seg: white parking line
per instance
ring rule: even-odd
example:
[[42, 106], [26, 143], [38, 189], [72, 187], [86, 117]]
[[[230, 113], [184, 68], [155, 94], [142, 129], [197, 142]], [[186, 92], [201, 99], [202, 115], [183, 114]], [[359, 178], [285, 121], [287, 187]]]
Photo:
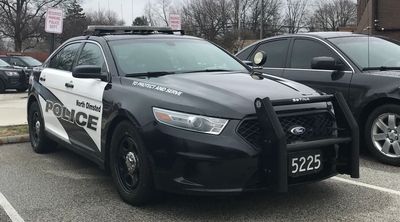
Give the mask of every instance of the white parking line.
[[342, 182], [350, 184], [367, 188], [375, 190], [392, 194], [400, 196], [400, 191], [395, 190], [387, 188], [377, 186], [368, 184], [366, 183], [356, 181], [342, 178], [338, 177], [332, 177], [331, 179]]
[[13, 222], [24, 222], [24, 221], [20, 215], [18, 213], [12, 206], [1, 192], [0, 193], [0, 205], [5, 211], [11, 220]]

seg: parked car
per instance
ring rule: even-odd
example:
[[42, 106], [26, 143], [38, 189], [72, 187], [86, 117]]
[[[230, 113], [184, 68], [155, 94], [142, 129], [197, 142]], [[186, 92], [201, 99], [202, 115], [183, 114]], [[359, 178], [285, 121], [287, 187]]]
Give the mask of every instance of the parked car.
[[23, 92], [27, 90], [28, 86], [28, 77], [25, 72], [21, 69], [17, 69], [2, 60], [0, 60], [0, 93], [4, 93], [6, 89], [15, 89], [19, 92]]
[[93, 26], [88, 29], [87, 35], [70, 39], [59, 47], [44, 64], [42, 72], [34, 72], [28, 100], [28, 119], [31, 142], [34, 152], [42, 153], [55, 148], [54, 142], [60, 143], [97, 163], [103, 168], [109, 169], [118, 191], [124, 201], [136, 205], [144, 203], [155, 194], [155, 190], [194, 194], [237, 193], [250, 190], [267, 189], [283, 192], [287, 191], [289, 185], [314, 182], [339, 174], [347, 174], [355, 178], [359, 177], [357, 125], [342, 96], [323, 95], [304, 85], [280, 78], [256, 74], [236, 58], [222, 49], [202, 39], [178, 34], [168, 28], [142, 27], [101, 27]]
[[33, 57], [16, 54], [10, 54], [6, 55], [0, 55], [0, 60], [2, 60], [8, 63], [17, 68], [21, 68], [22, 69], [28, 74], [32, 73], [32, 72], [35, 67], [39, 67], [43, 64], [41, 62], [34, 58]]
[[360, 126], [360, 131], [364, 142], [369, 151], [379, 160], [385, 163], [400, 166], [400, 57], [400, 46], [394, 41], [388, 41], [383, 38], [345, 32], [322, 32], [320, 33], [311, 33], [279, 36], [265, 39], [251, 45], [238, 53], [237, 57], [243, 60], [251, 60], [258, 51], [264, 51], [268, 58], [264, 66], [260, 67], [260, 71], [266, 73], [296, 81], [327, 93], [342, 92]]

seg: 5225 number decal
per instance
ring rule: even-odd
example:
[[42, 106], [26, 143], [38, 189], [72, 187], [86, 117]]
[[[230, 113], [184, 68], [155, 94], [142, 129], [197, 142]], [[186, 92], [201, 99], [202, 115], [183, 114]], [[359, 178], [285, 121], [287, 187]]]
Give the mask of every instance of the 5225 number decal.
[[317, 152], [309, 152], [305, 153], [295, 153], [290, 155], [289, 159], [290, 163], [289, 162], [290, 176], [295, 177], [310, 174], [317, 173], [322, 170], [322, 158], [321, 153]]

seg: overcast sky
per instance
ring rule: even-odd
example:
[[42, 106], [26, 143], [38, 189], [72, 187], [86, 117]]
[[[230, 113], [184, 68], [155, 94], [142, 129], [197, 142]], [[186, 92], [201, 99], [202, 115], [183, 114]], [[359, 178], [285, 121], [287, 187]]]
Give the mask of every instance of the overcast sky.
[[[109, 7], [113, 11], [114, 11], [125, 21], [126, 25], [130, 25], [132, 22], [132, 18], [136, 18], [138, 16], [142, 16], [144, 13], [144, 7], [147, 2], [155, 3], [159, 0], [82, 0], [82, 6], [85, 11], [94, 11], [99, 9], [108, 10]], [[179, 1], [175, 0], [173, 1]]]

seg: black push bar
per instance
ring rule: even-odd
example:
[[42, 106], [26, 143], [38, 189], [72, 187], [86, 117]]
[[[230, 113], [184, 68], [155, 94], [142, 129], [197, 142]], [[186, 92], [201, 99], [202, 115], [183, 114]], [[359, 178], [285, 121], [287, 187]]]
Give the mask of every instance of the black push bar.
[[[336, 169], [339, 174], [347, 174], [354, 178], [359, 178], [359, 131], [357, 123], [352, 114], [342, 94], [338, 93], [334, 95], [325, 95], [314, 97], [309, 97], [275, 100], [272, 101], [267, 97], [263, 99], [257, 98], [254, 103], [257, 116], [261, 126], [264, 136], [265, 142], [273, 147], [272, 154], [271, 152], [273, 162], [271, 167], [273, 183], [273, 189], [279, 192], [287, 192], [288, 188], [288, 152], [304, 150], [316, 147], [322, 147], [332, 145], [338, 145], [339, 149], [339, 154]], [[338, 130], [337, 135], [332, 138], [328, 138], [314, 141], [304, 142], [291, 144], [287, 144], [286, 135], [280, 122], [277, 114], [274, 109], [274, 106], [281, 106], [303, 104], [318, 103], [321, 102], [331, 102], [335, 113], [337, 128], [346, 130]]]

